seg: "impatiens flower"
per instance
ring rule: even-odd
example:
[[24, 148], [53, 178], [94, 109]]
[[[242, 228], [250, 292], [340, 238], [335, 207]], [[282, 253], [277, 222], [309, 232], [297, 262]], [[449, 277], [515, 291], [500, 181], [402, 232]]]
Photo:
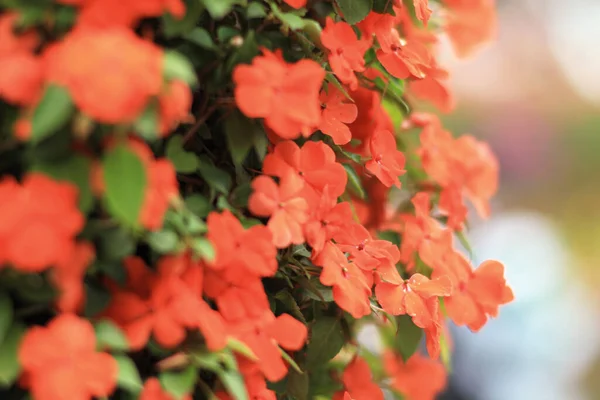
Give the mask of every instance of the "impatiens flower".
[[16, 269], [27, 272], [39, 272], [51, 266], [68, 262], [75, 248], [75, 237], [84, 226], [84, 218], [77, 206], [77, 188], [70, 183], [57, 182], [39, 172], [26, 175], [21, 185], [11, 177], [0, 180], [0, 259], [0, 264], [10, 263]]
[[431, 63], [431, 56], [427, 48], [415, 40], [407, 41], [403, 41], [398, 38], [398, 43], [391, 45], [389, 53], [383, 48], [377, 51], [377, 58], [388, 72], [393, 76], [400, 79], [405, 79], [410, 77], [414, 77], [420, 79], [425, 78], [427, 69]]
[[285, 3], [294, 8], [298, 9], [306, 6], [307, 0], [284, 0]]
[[263, 48], [263, 55], [255, 57], [251, 65], [239, 65], [234, 69], [233, 78], [235, 85], [235, 98], [237, 106], [247, 116], [253, 118], [264, 118], [265, 124], [281, 137], [285, 139], [294, 139], [301, 135], [308, 136], [313, 132], [314, 127], [319, 125], [321, 112], [319, 101], [319, 93], [326, 73], [315, 61], [304, 59], [294, 64], [287, 64], [279, 53], [275, 54]]
[[270, 310], [266, 310], [260, 317], [231, 322], [228, 326], [233, 335], [248, 346], [258, 358], [257, 365], [266, 378], [273, 382], [278, 381], [286, 375], [287, 367], [282, 358], [280, 346], [285, 349], [294, 351], [299, 350], [304, 346], [308, 334], [307, 327], [299, 321], [286, 314], [276, 317]]
[[372, 159], [367, 161], [365, 165], [366, 169], [374, 175], [387, 187], [394, 185], [400, 189], [401, 184], [398, 176], [404, 175], [405, 158], [402, 152], [397, 149], [396, 141], [392, 133], [388, 131], [376, 131], [370, 139], [369, 145]]
[[[157, 273], [152, 272], [139, 257], [130, 257], [125, 260], [128, 276], [127, 286], [123, 288], [113, 285], [111, 302], [103, 314], [122, 328], [128, 339], [131, 348], [135, 350], [144, 347], [152, 334], [157, 342], [164, 347], [169, 348], [176, 346], [185, 338], [187, 328], [197, 328], [202, 330], [209, 348], [216, 349], [224, 345], [225, 337], [222, 322], [216, 312], [209, 307], [201, 298], [201, 293], [193, 290], [187, 285], [194, 282], [187, 274], [185, 281], [172, 272], [169, 268], [161, 267]], [[201, 275], [196, 275], [196, 279], [201, 279]]]
[[59, 0], [58, 3], [79, 6], [80, 8], [78, 19], [80, 25], [99, 27], [104, 28], [114, 26], [120, 26], [129, 27], [142, 18], [157, 17], [167, 12], [178, 18], [182, 18], [185, 14], [185, 6], [183, 0], [131, 0], [124, 2], [117, 0]]
[[432, 11], [429, 7], [428, 0], [413, 0], [413, 2], [415, 10], [416, 17], [426, 25], [427, 25], [429, 19], [432, 13]]
[[56, 265], [51, 272], [51, 279], [59, 290], [60, 294], [57, 303], [57, 308], [63, 312], [77, 312], [81, 310], [85, 297], [84, 284], [83, 280], [88, 267], [94, 259], [95, 255], [94, 247], [89, 243], [78, 243], [69, 259]]
[[83, 400], [89, 400], [110, 395], [115, 390], [118, 371], [117, 363], [109, 354], [96, 351], [96, 341], [94, 329], [90, 322], [71, 314], [60, 314], [45, 327], [35, 326], [29, 329], [21, 341], [18, 352], [18, 359], [23, 369], [24, 381], [36, 400], [53, 400], [65, 398]]
[[371, 41], [367, 39], [358, 39], [351, 26], [347, 23], [342, 21], [336, 23], [328, 16], [326, 25], [321, 34], [321, 40], [323, 44], [329, 51], [328, 59], [333, 71], [340, 80], [354, 90], [358, 87], [358, 81], [355, 72], [363, 72], [365, 68], [364, 54], [371, 45]]
[[47, 79], [52, 83], [65, 86], [69, 91], [75, 104], [81, 111], [99, 122], [108, 124], [131, 123], [139, 116], [151, 97], [159, 94], [163, 80], [163, 57], [161, 48], [138, 37], [130, 29], [116, 27], [108, 29], [81, 29], [72, 31], [60, 42], [50, 47], [45, 55], [47, 60]]
[[323, 285], [332, 286], [333, 297], [338, 306], [348, 312], [355, 318], [360, 318], [371, 313], [369, 297], [371, 293], [371, 288], [372, 282], [368, 282], [364, 274], [354, 263], [350, 263], [342, 251], [332, 242], [327, 242], [323, 250], [313, 261], [315, 265], [322, 266], [323, 270], [320, 276], [320, 280]]
[[451, 295], [443, 300], [448, 316], [459, 326], [466, 325], [473, 331], [478, 331], [484, 326], [488, 318], [497, 316], [499, 306], [511, 302], [514, 298], [512, 291], [506, 284], [503, 265], [497, 261], [491, 260], [486, 261], [473, 271], [469, 262], [457, 250], [450, 249], [445, 258], [438, 263], [434, 268], [433, 276], [448, 276], [452, 281], [455, 289]]
[[230, 211], [226, 210], [220, 214], [215, 212], [210, 213], [207, 219], [208, 232], [207, 236], [215, 248], [215, 259], [207, 264], [212, 269], [222, 271], [226, 279], [231, 282], [246, 280], [249, 275], [259, 277], [266, 277], [274, 275], [277, 269], [276, 255], [277, 251], [273, 244], [273, 235], [269, 229], [261, 224], [245, 229], [237, 218]]
[[313, 251], [317, 253], [322, 250], [326, 242], [332, 239], [336, 233], [344, 229], [352, 220], [352, 213], [350, 204], [346, 202], [337, 203], [337, 199], [329, 194], [328, 186], [326, 186], [318, 204], [310, 210], [309, 218], [304, 227], [305, 237], [308, 244], [312, 247]]
[[494, 37], [497, 33], [497, 21], [495, 3], [493, 0], [475, 0], [471, 1], [455, 0], [444, 0], [444, 4], [448, 6], [448, 14], [446, 24], [444, 29], [449, 38], [453, 48], [458, 57], [464, 58], [472, 54], [485, 43]]
[[308, 205], [305, 199], [299, 195], [302, 187], [296, 184], [287, 184], [285, 180], [278, 186], [272, 178], [263, 175], [256, 178], [252, 181], [252, 186], [253, 192], [248, 201], [248, 209], [255, 215], [263, 217], [270, 217], [267, 226], [271, 231], [273, 235], [273, 244], [278, 248], [285, 248], [292, 244], [300, 244], [304, 242], [303, 225], [308, 220]]
[[277, 144], [272, 152], [265, 157], [263, 165], [263, 172], [267, 175], [278, 177], [293, 187], [302, 187], [302, 195], [311, 206], [318, 202], [325, 187], [328, 186], [330, 195], [337, 198], [344, 193], [347, 181], [347, 175], [343, 166], [336, 162], [335, 152], [323, 142], [308, 141], [300, 148], [294, 141], [285, 141]]
[[372, 379], [372, 374], [368, 364], [365, 360], [359, 357], [355, 357], [347, 366], [343, 373], [342, 378], [346, 392], [352, 400], [383, 400], [384, 398], [382, 390]]
[[418, 80], [409, 81], [408, 86], [409, 93], [417, 98], [428, 101], [440, 110], [445, 113], [451, 112], [455, 105], [454, 99], [447, 85], [444, 81], [448, 79], [449, 75], [447, 71], [436, 66], [433, 66], [425, 70], [425, 78]]
[[377, 285], [375, 290], [377, 298], [383, 309], [393, 315], [401, 315], [406, 314], [412, 317], [413, 321], [418, 327], [426, 329], [438, 319], [437, 309], [438, 301], [437, 297], [449, 296], [452, 292], [452, 285], [447, 276], [443, 275], [436, 279], [432, 280], [420, 274], [413, 274], [410, 279], [400, 284], [396, 284], [383, 282]]
[[181, 122], [188, 119], [192, 102], [192, 94], [188, 85], [181, 81], [176, 80], [169, 83], [165, 91], [159, 97], [159, 114], [160, 112], [159, 131], [162, 136], [166, 136]]
[[367, 229], [356, 223], [348, 225], [345, 229], [337, 231], [333, 238], [338, 248], [344, 253], [348, 253], [351, 261], [364, 271], [371, 271], [375, 270], [384, 281], [398, 284], [402, 281], [395, 267], [400, 258], [400, 253], [397, 247], [388, 241], [373, 239]]
[[429, 359], [416, 352], [409, 360], [405, 362], [398, 356], [388, 351], [384, 353], [384, 367], [387, 375], [391, 377], [391, 387], [403, 395], [408, 399], [413, 400], [434, 400], [438, 394], [442, 392], [446, 385], [447, 378], [447, 374], [443, 364]]
[[6, 13], [0, 16], [0, 60], [0, 98], [12, 104], [22, 106], [31, 106], [40, 98], [44, 77], [43, 64], [40, 58], [33, 53], [39, 41], [37, 34], [33, 30], [17, 35], [13, 29], [18, 17], [16, 13]]
[[163, 389], [158, 379], [154, 377], [147, 379], [141, 392], [138, 400], [177, 400], [175, 399], [184, 400], [191, 400], [192, 398], [189, 394], [183, 396], [177, 397], [169, 393]]
[[323, 108], [319, 128], [323, 133], [329, 135], [333, 140], [335, 144], [342, 145], [348, 143], [352, 139], [352, 135], [350, 129], [347, 124], [354, 122], [357, 118], [358, 112], [357, 106], [347, 99], [340, 90], [329, 84], [327, 92], [321, 91], [320, 100]]
[[386, 52], [392, 52], [392, 45], [396, 45], [399, 44], [399, 38], [395, 29], [396, 22], [394, 16], [390, 14], [381, 14], [371, 11], [366, 18], [357, 24], [357, 25], [363, 34], [368, 37], [375, 35], [380, 47]]

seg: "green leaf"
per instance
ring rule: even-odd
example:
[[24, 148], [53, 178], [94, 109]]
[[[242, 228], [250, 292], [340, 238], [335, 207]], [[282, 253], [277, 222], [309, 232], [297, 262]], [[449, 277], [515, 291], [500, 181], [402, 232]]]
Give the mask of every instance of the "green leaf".
[[90, 159], [82, 155], [73, 154], [72, 156], [66, 159], [51, 163], [42, 163], [32, 166], [32, 170], [41, 172], [59, 181], [67, 181], [73, 183], [78, 189], [79, 207], [82, 212], [86, 213], [91, 210], [93, 203], [93, 196], [90, 183], [91, 162]]
[[229, 42], [232, 38], [240, 34], [240, 31], [234, 28], [227, 26], [222, 26], [217, 29], [217, 39], [218, 39], [220, 43], [225, 44]]
[[397, 246], [400, 246], [401, 242], [400, 241], [400, 236], [397, 232], [389, 230], [386, 231], [379, 231], [376, 235], [380, 238], [378, 239], [386, 240], [392, 243]]
[[116, 355], [114, 357], [117, 362], [118, 366], [118, 370], [117, 385], [122, 388], [130, 392], [135, 393], [139, 393], [142, 388], [142, 381], [138, 370], [134, 362], [128, 356], [124, 355]]
[[193, 30], [201, 15], [204, 10], [203, 4], [198, 0], [186, 0], [185, 3], [186, 12], [182, 19], [175, 17], [170, 14], [165, 14], [163, 17], [163, 33], [167, 38], [171, 38], [183, 35]]
[[162, 230], [160, 231], [150, 232], [147, 237], [147, 241], [151, 248], [155, 251], [160, 254], [165, 254], [173, 252], [176, 249], [179, 242], [179, 238], [177, 234], [170, 230]]
[[259, 48], [256, 39], [255, 31], [249, 30], [244, 40], [242, 45], [233, 53], [231, 57], [228, 61], [226, 65], [226, 71], [231, 71], [237, 64], [242, 63], [251, 63], [254, 57], [259, 53]]
[[1, 291], [0, 296], [0, 342], [1, 344], [9, 330], [12, 324], [13, 320], [13, 304], [11, 299], [7, 293]]
[[152, 99], [135, 121], [132, 128], [143, 138], [147, 140], [155, 140], [158, 138], [159, 130], [159, 104], [157, 100]]
[[232, 185], [232, 180], [230, 175], [226, 172], [206, 162], [201, 161], [199, 165], [198, 170], [203, 178], [209, 185], [219, 192], [223, 194], [228, 195]]
[[236, 165], [240, 165], [245, 159], [248, 153], [256, 143], [262, 138], [267, 137], [261, 126], [254, 120], [249, 119], [236, 110], [225, 119], [224, 128], [228, 145], [233, 161]]
[[176, 372], [169, 371], [159, 374], [160, 385], [177, 400], [181, 399], [186, 395], [190, 394], [192, 391], [196, 382], [197, 374], [196, 368], [192, 366], [189, 366], [182, 371]]
[[125, 351], [129, 349], [128, 341], [122, 330], [113, 323], [107, 320], [103, 320], [96, 323], [94, 327], [97, 341], [97, 346], [99, 350], [110, 350]]
[[231, 194], [231, 204], [235, 207], [242, 208], [246, 208], [248, 204], [248, 199], [252, 192], [250, 181], [245, 183], [240, 185], [233, 190]]
[[362, 199], [366, 199], [366, 193], [361, 183], [360, 178], [352, 166], [348, 164], [343, 164], [344, 167], [347, 173], [348, 179], [346, 188], [352, 193]]
[[333, 302], [333, 296], [332, 289], [321, 284], [318, 279], [308, 279], [305, 277], [301, 276], [297, 279], [300, 286], [305, 289], [304, 294], [307, 298], [318, 301], [325, 302]]
[[179, 135], [174, 135], [169, 141], [166, 150], [166, 156], [173, 164], [177, 172], [184, 173], [192, 173], [197, 170], [199, 163], [198, 157], [194, 153], [185, 151], [183, 147], [183, 137]]
[[236, 370], [221, 371], [218, 375], [222, 383], [225, 387], [228, 393], [236, 400], [248, 400], [248, 396], [244, 380], [241, 374]]
[[215, 255], [215, 251], [211, 243], [208, 239], [204, 238], [197, 238], [193, 240], [192, 245], [193, 250], [202, 258], [206, 260], [210, 261], [214, 260]]
[[139, 217], [144, 198], [147, 181], [145, 168], [140, 158], [124, 146], [120, 145], [113, 149], [104, 157], [103, 164], [103, 175], [105, 183], [105, 192], [104, 196], [108, 210], [116, 219], [129, 226], [138, 226]]
[[113, 228], [103, 231], [98, 241], [98, 257], [104, 260], [112, 260], [119, 261], [125, 257], [131, 255], [135, 250], [136, 244], [131, 235], [124, 228], [116, 227], [118, 228]]
[[416, 351], [421, 341], [423, 333], [423, 330], [414, 324], [411, 317], [407, 315], [403, 315], [396, 317], [396, 319], [398, 330], [396, 334], [394, 346], [399, 352], [406, 362]]
[[227, 342], [227, 348], [237, 353], [242, 355], [248, 359], [254, 361], [258, 360], [257, 356], [253, 352], [245, 343], [238, 340], [229, 336]]
[[218, 20], [221, 19], [231, 11], [234, 5], [246, 5], [248, 0], [202, 0], [207, 10], [213, 18]]
[[372, 10], [378, 13], [383, 14], [390, 14], [395, 16], [396, 15], [393, 9], [393, 5], [394, 1], [392, 0], [373, 0], [373, 5]]
[[310, 332], [310, 339], [307, 346], [306, 363], [310, 367], [324, 364], [337, 355], [344, 345], [345, 339], [342, 326], [339, 319], [331, 317], [323, 317], [317, 319]]
[[247, 19], [253, 19], [266, 17], [267, 13], [266, 14], [266, 9], [264, 5], [258, 2], [251, 2], [248, 6], [246, 10], [246, 13]]
[[92, 267], [94, 269], [105, 274], [120, 285], [124, 285], [127, 280], [127, 274], [125, 269], [120, 261], [110, 261], [96, 260]]
[[309, 391], [309, 377], [307, 373], [299, 373], [293, 369], [288, 372], [286, 387], [287, 394], [297, 400], [307, 400]]
[[305, 24], [304, 19], [297, 15], [293, 13], [289, 13], [283, 12], [279, 9], [275, 3], [270, 3], [273, 14], [276, 17], [288, 27], [293, 30], [300, 30], [304, 28]]
[[196, 27], [196, 28], [186, 35], [185, 34], [185, 39], [192, 43], [193, 43], [205, 49], [210, 50], [214, 50], [218, 49], [208, 31], [204, 28]]
[[190, 62], [184, 55], [174, 51], [165, 51], [163, 60], [164, 76], [167, 81], [176, 80], [181, 80], [187, 83], [191, 86], [195, 86], [197, 83], [197, 77], [192, 64]]
[[355, 24], [361, 21], [367, 17], [373, 6], [373, 0], [335, 0], [343, 14], [344, 19], [351, 24]]
[[22, 337], [25, 331], [25, 327], [22, 323], [18, 322], [11, 326], [0, 345], [0, 387], [6, 388], [12, 386], [21, 371], [21, 367], [18, 361], [18, 348]]
[[199, 217], [203, 218], [207, 216], [210, 211], [210, 202], [206, 197], [199, 194], [193, 194], [185, 198], [185, 203], [187, 208], [193, 213]]
[[87, 317], [93, 317], [97, 315], [105, 309], [108, 305], [110, 303], [111, 297], [110, 293], [104, 288], [96, 285], [97, 284], [86, 283], [85, 286], [86, 298], [84, 310], [84, 315]]
[[305, 373], [302, 370], [296, 362], [285, 350], [280, 347], [279, 349], [282, 357], [282, 358], [293, 368], [291, 369], [298, 373], [301, 374]]
[[71, 97], [67, 89], [57, 85], [48, 85], [42, 98], [35, 109], [33, 114], [32, 121], [31, 142], [36, 143], [53, 134], [66, 124], [75, 110]]
[[286, 289], [279, 292], [274, 297], [281, 302], [285, 306], [285, 310], [290, 314], [302, 322], [302, 323], [307, 324], [306, 320], [299, 307], [296, 301], [290, 292]]

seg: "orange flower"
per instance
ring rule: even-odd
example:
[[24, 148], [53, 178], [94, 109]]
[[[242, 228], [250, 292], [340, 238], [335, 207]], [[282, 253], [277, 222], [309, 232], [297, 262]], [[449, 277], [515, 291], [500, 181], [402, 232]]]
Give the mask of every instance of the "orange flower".
[[348, 143], [352, 139], [352, 135], [347, 124], [354, 122], [357, 118], [358, 112], [357, 106], [349, 101], [340, 90], [330, 84], [327, 89], [327, 92], [321, 91], [320, 100], [323, 108], [321, 117], [321, 121], [318, 127], [323, 133], [328, 135], [333, 139], [334, 143], [340, 145]]
[[17, 269], [28, 272], [39, 272], [51, 266], [68, 262], [75, 248], [75, 236], [84, 226], [84, 219], [77, 205], [77, 188], [69, 183], [57, 182], [40, 173], [29, 173], [20, 185], [11, 177], [0, 180], [0, 236], [0, 263], [10, 263]]
[[360, 318], [371, 313], [369, 297], [371, 293], [371, 283], [369, 283], [362, 272], [354, 263], [350, 263], [346, 257], [338, 247], [331, 242], [327, 242], [322, 250], [313, 261], [315, 265], [318, 265], [323, 267], [320, 277], [321, 284], [328, 286], [333, 286], [333, 297], [338, 306], [348, 312], [355, 318]]
[[393, 315], [402, 315], [406, 314], [412, 317], [414, 323], [419, 327], [425, 329], [431, 326], [438, 318], [438, 296], [449, 296], [452, 292], [452, 284], [448, 277], [444, 275], [432, 280], [420, 274], [414, 274], [408, 280], [401, 284], [396, 284], [383, 282], [378, 284], [375, 291], [378, 300], [384, 310]]
[[79, 25], [88, 25], [100, 27], [121, 26], [130, 27], [141, 18], [157, 17], [167, 12], [179, 18], [183, 17], [185, 13], [185, 4], [180, 0], [131, 0], [124, 2], [117, 0], [59, 0], [58, 2], [63, 4], [74, 5], [81, 7], [78, 18]]
[[[431, 56], [427, 48], [415, 40], [403, 41], [398, 37], [397, 43], [392, 44], [389, 51], [383, 48], [377, 51], [377, 58], [388, 72], [393, 76], [400, 79], [405, 79], [410, 77], [414, 77], [420, 79], [425, 78], [427, 69], [431, 63]], [[393, 32], [398, 33], [394, 30]]]
[[192, 102], [192, 94], [189, 86], [182, 81], [176, 80], [169, 83], [168, 88], [159, 96], [160, 124], [159, 131], [163, 137], [168, 135], [172, 130], [176, 128], [178, 124], [188, 118]]
[[349, 145], [345, 146], [354, 152], [361, 154], [368, 155], [368, 151], [369, 139], [375, 131], [382, 130], [388, 130], [393, 131], [394, 127], [389, 117], [382, 107], [382, 102], [381, 95], [376, 91], [360, 87], [357, 90], [350, 93], [358, 109], [358, 115], [355, 121], [349, 125], [353, 138], [361, 141], [360, 145], [356, 147]]
[[413, 2], [417, 19], [418, 19], [424, 23], [424, 25], [427, 25], [429, 19], [432, 13], [432, 11], [429, 7], [428, 0], [413, 0]]
[[273, 382], [278, 381], [286, 375], [287, 367], [281, 356], [279, 345], [288, 350], [299, 350], [304, 346], [307, 336], [307, 327], [286, 313], [277, 317], [269, 310], [265, 310], [260, 317], [236, 321], [229, 324], [229, 328], [233, 335], [246, 344], [258, 358], [257, 365], [266, 378]]
[[[162, 50], [154, 45], [137, 37], [130, 29], [116, 27], [108, 29], [77, 29], [68, 34], [64, 40], [49, 48], [46, 53], [48, 81], [63, 85], [69, 90], [74, 102], [81, 111], [99, 122], [108, 124], [129, 123], [139, 116], [151, 97], [159, 94], [162, 83]], [[115, 53], [115, 48], [121, 49]]]
[[383, 354], [384, 366], [386, 373], [392, 378], [391, 387], [411, 400], [434, 400], [437, 394], [441, 393], [446, 385], [447, 375], [444, 366], [440, 363], [426, 358], [419, 353], [415, 353], [406, 363], [402, 361], [400, 357], [388, 351]]
[[324, 190], [318, 205], [312, 208], [307, 222], [304, 226], [304, 231], [307, 243], [312, 247], [314, 253], [320, 252], [323, 248], [326, 242], [332, 239], [337, 232], [344, 229], [352, 220], [352, 213], [350, 204], [347, 202], [337, 203], [337, 199], [329, 194], [328, 185]]
[[389, 187], [393, 185], [400, 188], [401, 184], [398, 177], [405, 173], [404, 167], [405, 163], [405, 158], [402, 152], [398, 151], [396, 141], [394, 135], [388, 131], [376, 131], [370, 139], [371, 160], [367, 161], [365, 165], [366, 169], [378, 178], [385, 186]]
[[450, 40], [456, 54], [460, 57], [466, 57], [472, 54], [483, 44], [490, 40], [497, 35], [497, 24], [495, 0], [475, 0], [471, 1], [457, 0], [445, 0], [444, 2], [448, 8], [448, 15], [445, 30]]
[[294, 8], [298, 9], [306, 6], [307, 0], [284, 0], [285, 3]]
[[32, 397], [38, 400], [53, 400], [65, 398], [85, 400], [109, 395], [115, 390], [118, 371], [118, 367], [116, 362], [108, 353], [96, 352], [96, 341], [93, 327], [88, 321], [69, 314], [60, 314], [45, 327], [34, 326], [24, 336], [19, 346], [18, 358], [23, 370], [27, 387], [31, 390]]
[[342, 21], [336, 23], [328, 16], [326, 25], [321, 34], [321, 40], [323, 44], [329, 51], [328, 59], [333, 71], [342, 82], [349, 85], [353, 91], [358, 87], [358, 81], [354, 72], [363, 72], [365, 69], [364, 55], [371, 45], [371, 41], [363, 39], [359, 40], [352, 28], [348, 23]]
[[[256, 363], [252, 362], [247, 359], [239, 356], [237, 359], [239, 369], [244, 378], [245, 387], [249, 398], [253, 400], [277, 400], [276, 393], [268, 389], [264, 376], [259, 367]], [[221, 391], [216, 393], [217, 398], [221, 400], [233, 400], [233, 398], [226, 392]]]
[[257, 225], [245, 230], [238, 219], [230, 211], [226, 210], [219, 214], [211, 211], [207, 219], [208, 233], [207, 237], [213, 245], [216, 255], [215, 259], [207, 265], [212, 269], [221, 271], [226, 279], [231, 282], [245, 281], [249, 276], [260, 277], [266, 277], [274, 275], [277, 269], [276, 255], [277, 251], [273, 244], [273, 236], [270, 230], [262, 225]]
[[[139, 400], [176, 400], [176, 397], [167, 392], [162, 388], [160, 383], [158, 379], [153, 376], [145, 381], [144, 386], [141, 393], [140, 392]], [[193, 398], [189, 394], [178, 398], [180, 400], [190, 400]]]
[[[209, 348], [216, 349], [223, 346], [225, 342], [224, 330], [220, 316], [201, 299], [201, 293], [194, 290], [199, 285], [187, 274], [181, 274], [185, 281], [164, 264], [157, 273], [153, 273], [139, 257], [128, 257], [124, 262], [128, 275], [127, 285], [123, 288], [113, 285], [111, 302], [104, 312], [105, 316], [112, 320], [123, 329], [133, 350], [140, 349], [145, 346], [152, 334], [159, 344], [168, 348], [178, 345], [186, 336], [186, 328], [197, 328], [202, 330]], [[196, 279], [202, 279], [201, 276], [196, 275]]]
[[247, 116], [253, 118], [264, 118], [265, 124], [281, 137], [285, 139], [297, 138], [300, 134], [307, 136], [314, 132], [314, 127], [319, 125], [320, 117], [319, 93], [326, 73], [315, 61], [304, 59], [294, 64], [289, 64], [284, 61], [280, 53], [275, 54], [263, 48], [263, 56], [255, 57], [251, 65], [238, 65], [233, 71], [233, 80], [236, 86], [235, 91], [235, 97], [238, 108]]
[[83, 242], [78, 244], [70, 258], [65, 262], [57, 264], [51, 271], [51, 277], [60, 292], [59, 298], [57, 302], [57, 308], [62, 312], [77, 312], [82, 309], [85, 296], [83, 281], [87, 269], [95, 257], [95, 250], [92, 244]]
[[397, 247], [390, 242], [385, 240], [374, 240], [366, 228], [359, 224], [354, 223], [348, 225], [345, 229], [337, 231], [333, 238], [337, 246], [342, 252], [350, 254], [350, 261], [354, 262], [359, 268], [366, 272], [376, 270], [377, 276], [387, 282], [398, 284], [403, 282], [395, 266], [400, 258], [400, 253]]
[[455, 105], [454, 99], [449, 89], [442, 81], [447, 80], [449, 76], [447, 71], [438, 67], [433, 63], [432, 67], [425, 70], [425, 78], [418, 80], [409, 81], [408, 86], [409, 93], [420, 99], [427, 100], [441, 111], [445, 113], [451, 112]]
[[298, 185], [288, 184], [284, 179], [279, 187], [272, 178], [263, 175], [256, 178], [252, 181], [252, 186], [253, 192], [248, 201], [248, 209], [255, 215], [263, 217], [270, 217], [267, 226], [271, 231], [273, 235], [273, 244], [278, 248], [285, 248], [292, 244], [301, 244], [305, 241], [303, 230], [303, 224], [308, 220], [308, 205], [305, 199], [299, 196], [299, 190], [303, 187]]
[[337, 198], [344, 193], [347, 181], [347, 175], [343, 166], [336, 162], [334, 151], [323, 142], [307, 141], [301, 149], [294, 141], [285, 141], [277, 144], [272, 152], [266, 156], [263, 165], [263, 173], [278, 177], [292, 187], [302, 186], [302, 195], [311, 207], [317, 204], [325, 187], [328, 186], [330, 195]]
[[32, 106], [40, 97], [44, 78], [42, 62], [38, 56], [34, 55], [34, 51], [40, 40], [34, 30], [29, 30], [22, 34], [16, 35], [13, 28], [18, 18], [16, 13], [9, 12], [0, 16], [0, 53], [0, 88], [0, 98], [15, 105], [24, 106]]
[[372, 379], [372, 374], [368, 364], [365, 360], [357, 356], [347, 365], [342, 376], [342, 380], [346, 389], [347, 393], [351, 399], [358, 400], [383, 400], [384, 398], [382, 390]]
[[454, 249], [450, 249], [444, 259], [434, 266], [433, 276], [448, 276], [452, 281], [455, 288], [451, 296], [445, 298], [444, 303], [448, 316], [459, 326], [465, 325], [475, 332], [481, 329], [487, 321], [488, 316], [497, 317], [499, 306], [511, 302], [514, 298], [512, 291], [506, 284], [503, 265], [496, 261], [490, 260], [486, 261], [473, 271], [470, 264], [464, 257]]
[[357, 25], [363, 34], [368, 37], [375, 35], [380, 46], [386, 52], [392, 52], [392, 45], [399, 45], [399, 38], [395, 29], [396, 21], [394, 16], [390, 14], [381, 14], [371, 11], [364, 20], [358, 23]]

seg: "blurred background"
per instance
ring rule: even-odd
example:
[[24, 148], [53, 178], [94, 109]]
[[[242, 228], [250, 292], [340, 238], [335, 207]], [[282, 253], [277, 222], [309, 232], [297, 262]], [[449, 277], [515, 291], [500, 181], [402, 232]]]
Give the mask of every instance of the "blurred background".
[[450, 391], [441, 398], [451, 400], [557, 400], [600, 399], [600, 273], [600, 80], [600, 0], [498, 0], [499, 26], [498, 39], [467, 60], [455, 60], [448, 44], [442, 49], [442, 64], [451, 67], [453, 88], [458, 100], [458, 111], [445, 119], [446, 126], [456, 133], [470, 133], [487, 141], [492, 145], [501, 163], [501, 189], [495, 201], [493, 217], [486, 221], [477, 221], [470, 232], [473, 242], [475, 264], [490, 258], [502, 259], [507, 269], [507, 279], [515, 291], [516, 301], [501, 309], [500, 315], [475, 336], [465, 329], [454, 329], [455, 351]]

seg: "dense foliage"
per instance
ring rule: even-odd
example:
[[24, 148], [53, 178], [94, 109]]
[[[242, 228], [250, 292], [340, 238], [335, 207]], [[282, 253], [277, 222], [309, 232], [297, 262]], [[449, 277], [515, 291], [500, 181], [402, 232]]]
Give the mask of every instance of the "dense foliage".
[[[453, 137], [434, 114], [413, 111], [430, 105], [449, 113], [455, 104], [446, 84], [448, 74], [434, 59], [440, 35], [445, 33], [459, 56], [468, 55], [494, 34], [494, 0], [0, 0], [0, 385], [3, 399], [70, 400], [105, 398], [156, 400], [177, 399], [383, 399], [382, 388], [404, 399], [429, 400], [444, 388], [451, 347], [445, 319], [477, 331], [513, 297], [500, 262], [489, 260], [475, 268], [453, 243], [464, 239], [468, 203], [485, 218], [498, 184], [498, 164], [487, 145], [470, 136]], [[381, 339], [381, 351], [366, 349], [355, 339], [358, 328], [373, 323]]]

